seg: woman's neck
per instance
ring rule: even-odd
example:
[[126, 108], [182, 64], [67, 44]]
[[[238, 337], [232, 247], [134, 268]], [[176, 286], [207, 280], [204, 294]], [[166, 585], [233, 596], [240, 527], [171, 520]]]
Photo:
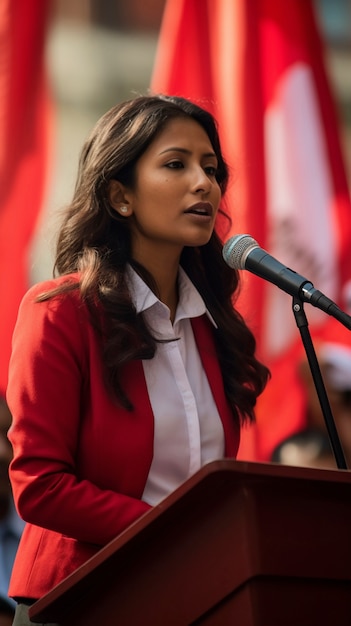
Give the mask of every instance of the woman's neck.
[[172, 323], [174, 321], [176, 309], [178, 304], [179, 295], [178, 290], [178, 281], [179, 259], [163, 258], [162, 257], [158, 259], [153, 257], [142, 261], [138, 259], [135, 259], [152, 277], [154, 281], [158, 298], [170, 309]]

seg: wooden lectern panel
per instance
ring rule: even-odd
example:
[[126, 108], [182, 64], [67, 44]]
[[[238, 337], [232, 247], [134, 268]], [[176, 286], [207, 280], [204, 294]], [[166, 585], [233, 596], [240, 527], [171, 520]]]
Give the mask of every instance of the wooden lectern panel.
[[172, 494], [31, 607], [31, 620], [39, 622], [58, 622], [63, 626], [180, 626], [194, 624], [210, 626], [351, 626], [351, 474], [346, 471], [317, 470], [223, 460], [210, 463]]

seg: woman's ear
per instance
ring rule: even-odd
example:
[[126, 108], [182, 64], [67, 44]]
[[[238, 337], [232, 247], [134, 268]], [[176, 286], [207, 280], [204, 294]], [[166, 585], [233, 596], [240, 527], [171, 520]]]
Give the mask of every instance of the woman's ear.
[[128, 217], [132, 212], [127, 195], [128, 195], [125, 187], [119, 181], [115, 180], [110, 180], [108, 186], [108, 197], [111, 207], [124, 217]]

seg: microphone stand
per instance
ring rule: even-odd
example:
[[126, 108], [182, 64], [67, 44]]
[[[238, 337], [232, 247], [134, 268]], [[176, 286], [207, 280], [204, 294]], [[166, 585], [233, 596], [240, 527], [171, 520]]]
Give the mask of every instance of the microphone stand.
[[311, 372], [325, 422], [329, 438], [338, 469], [348, 469], [331, 410], [329, 401], [311, 337], [302, 301], [294, 295], [293, 300], [293, 311], [305, 350]]

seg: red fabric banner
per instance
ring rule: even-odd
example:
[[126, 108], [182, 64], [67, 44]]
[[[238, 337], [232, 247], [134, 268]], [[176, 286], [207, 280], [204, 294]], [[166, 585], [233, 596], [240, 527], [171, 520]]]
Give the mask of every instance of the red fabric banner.
[[[340, 145], [336, 113], [325, 69], [322, 43], [311, 1], [283, 0], [168, 0], [165, 9], [151, 85], [152, 91], [188, 97], [211, 111], [218, 121], [223, 151], [232, 171], [232, 183], [228, 191], [226, 205], [232, 219], [232, 226], [226, 237], [236, 233], [249, 233], [266, 249], [283, 263], [311, 280], [314, 286], [347, 310], [346, 294], [351, 280], [351, 204]], [[246, 272], [242, 272], [243, 286], [239, 305], [258, 340], [260, 356], [271, 368], [273, 378], [258, 403], [256, 427], [244, 432], [239, 457], [254, 460], [268, 460], [273, 449], [279, 441], [305, 425], [304, 394], [297, 376], [297, 364], [302, 352], [302, 345], [291, 308], [291, 298], [277, 288]], [[314, 339], [337, 335], [340, 341], [351, 341], [341, 327], [335, 331], [326, 315], [306, 305], [306, 313]]]
[[1, 305], [0, 340], [0, 393], [4, 393], [7, 385], [7, 375], [12, 333], [20, 300], [29, 285], [29, 263], [28, 254], [43, 200], [48, 160], [50, 105], [46, 80], [44, 49], [50, 2], [39, 0], [0, 0], [0, 283]]

